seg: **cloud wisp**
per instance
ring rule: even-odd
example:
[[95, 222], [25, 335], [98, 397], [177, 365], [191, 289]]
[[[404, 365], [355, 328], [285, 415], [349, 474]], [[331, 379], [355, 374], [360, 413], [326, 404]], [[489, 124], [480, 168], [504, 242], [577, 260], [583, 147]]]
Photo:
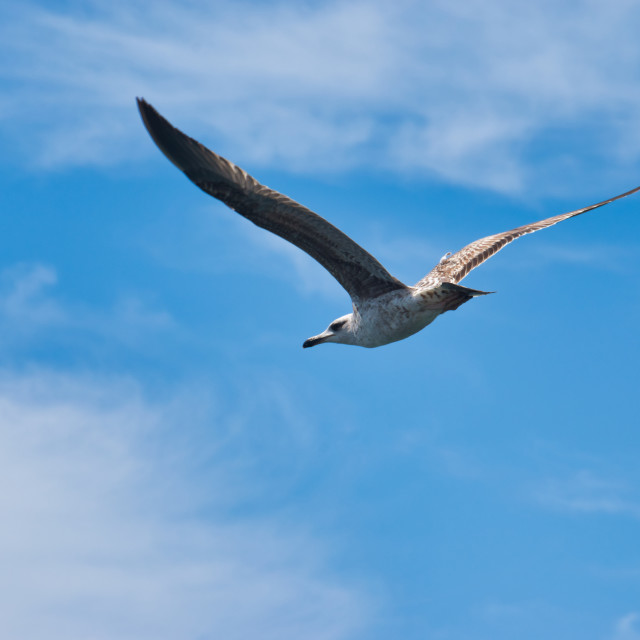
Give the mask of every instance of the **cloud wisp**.
[[[356, 637], [364, 619], [366, 597], [353, 588], [345, 586], [323, 565], [323, 547], [309, 535], [274, 516], [232, 518], [221, 505], [234, 503], [234, 486], [212, 454], [217, 444], [196, 428], [198, 399], [193, 397], [159, 401], [146, 398], [131, 379], [70, 376], [46, 370], [19, 375], [4, 370], [0, 375], [0, 501], [4, 522], [0, 535], [3, 570], [0, 582], [2, 636], [28, 640], [68, 638], [182, 639], [207, 637], [334, 640]], [[183, 423], [190, 423], [190, 436], [184, 436]]]
[[631, 489], [626, 483], [609, 480], [587, 470], [581, 470], [564, 479], [548, 479], [535, 489], [533, 493], [535, 500], [542, 505], [562, 512], [573, 513], [622, 515], [640, 519], [640, 500], [633, 496]]
[[122, 295], [107, 312], [100, 312], [81, 303], [65, 304], [51, 291], [59, 284], [56, 270], [52, 266], [36, 263], [18, 263], [0, 271], [0, 326], [5, 337], [5, 348], [19, 347], [21, 341], [40, 335], [46, 335], [48, 340], [67, 334], [76, 335], [80, 332], [108, 337], [123, 343], [139, 343], [146, 334], [178, 329], [169, 312], [150, 308], [134, 294]]
[[[284, 3], [176, 3], [169, 0], [160, 3], [95, 3], [88, 12], [59, 12], [34, 4], [9, 7], [0, 38], [2, 55], [13, 61], [0, 76], [10, 89], [0, 104], [0, 121], [9, 130], [29, 130], [29, 135], [14, 139], [24, 155], [47, 167], [118, 162], [141, 153], [137, 144], [143, 134], [133, 107], [133, 96], [145, 95], [190, 133], [217, 142], [216, 148], [237, 161], [301, 171], [334, 171], [363, 167], [418, 174], [424, 172], [446, 181], [509, 192], [525, 191], [543, 178], [562, 175], [564, 185], [589, 171], [589, 158], [604, 160], [612, 175], [637, 160], [640, 136], [640, 95], [637, 90], [640, 48], [634, 29], [639, 9], [632, 2], [602, 4], [584, 0], [561, 6], [547, 1], [513, 11], [509, 1], [469, 2], [461, 7], [442, 2], [427, 3], [323, 2], [313, 6]], [[564, 189], [556, 180], [550, 191]], [[553, 155], [544, 155], [550, 141]], [[567, 152], [558, 155], [558, 142]]]
[[621, 617], [616, 621], [614, 634], [610, 638], [613, 640], [640, 640], [640, 631], [638, 625], [640, 621], [640, 615], [636, 612], [631, 612]]

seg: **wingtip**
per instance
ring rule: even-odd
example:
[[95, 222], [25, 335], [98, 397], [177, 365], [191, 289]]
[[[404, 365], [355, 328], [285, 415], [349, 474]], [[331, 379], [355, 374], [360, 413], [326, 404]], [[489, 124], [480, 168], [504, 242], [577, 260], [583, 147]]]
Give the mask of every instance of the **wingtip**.
[[160, 115], [156, 109], [143, 98], [136, 97], [137, 106], [144, 125], [150, 135], [154, 141], [165, 154], [168, 155], [165, 147], [166, 139], [166, 135], [162, 135], [164, 131], [175, 129], [164, 117]]
[[136, 102], [140, 113], [144, 120], [146, 120], [146, 116], [151, 113], [155, 113], [155, 110], [145, 99], [140, 97], [136, 97]]
[[137, 97], [136, 100], [142, 122], [151, 138], [162, 152], [175, 166], [186, 174], [191, 180], [195, 182], [192, 174], [192, 170], [200, 171], [217, 156], [205, 147], [176, 128], [143, 98]]
[[137, 107], [145, 125], [149, 130], [151, 122], [160, 123], [158, 122], [169, 124], [164, 117], [160, 115], [158, 111], [149, 103], [144, 98], [136, 97]]

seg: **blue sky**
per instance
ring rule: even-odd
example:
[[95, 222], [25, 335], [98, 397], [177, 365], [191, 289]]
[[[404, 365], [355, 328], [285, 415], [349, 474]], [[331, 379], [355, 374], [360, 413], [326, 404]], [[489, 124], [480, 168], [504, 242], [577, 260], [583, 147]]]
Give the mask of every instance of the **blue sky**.
[[324, 270], [296, 248], [259, 230], [192, 186], [156, 149], [140, 122], [134, 97], [144, 96], [178, 127], [338, 225], [408, 284], [418, 281], [444, 254], [480, 237], [599, 201], [640, 184], [640, 9], [635, 2], [395, 2], [130, 2], [7, 2], [0, 8], [0, 175], [2, 210], [0, 285], [0, 476], [1, 636], [27, 640], [122, 639], [498, 640], [523, 639], [640, 640], [640, 433], [638, 417], [640, 198], [636, 196], [516, 242], [462, 282], [498, 294], [472, 301], [406, 341], [373, 350], [331, 345], [302, 351], [301, 342], [350, 309], [348, 297]]

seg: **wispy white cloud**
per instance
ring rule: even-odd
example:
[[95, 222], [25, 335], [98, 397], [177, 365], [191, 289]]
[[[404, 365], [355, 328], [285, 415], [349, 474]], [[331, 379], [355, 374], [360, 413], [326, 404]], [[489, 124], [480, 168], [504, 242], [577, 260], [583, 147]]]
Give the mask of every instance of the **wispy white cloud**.
[[615, 626], [614, 633], [610, 636], [610, 640], [640, 640], [640, 627], [638, 623], [640, 622], [640, 615], [636, 612], [631, 612], [621, 617], [616, 621]]
[[22, 327], [26, 324], [35, 325], [45, 325], [56, 324], [67, 320], [66, 314], [57, 303], [47, 295], [47, 289], [57, 284], [57, 274], [51, 267], [39, 264], [27, 264], [21, 263], [5, 269], [0, 274], [0, 313], [3, 319], [8, 320], [13, 324]]
[[53, 337], [55, 331], [85, 331], [93, 334], [106, 335], [122, 342], [132, 342], [151, 332], [165, 331], [176, 328], [175, 322], [168, 312], [151, 308], [134, 294], [124, 295], [116, 300], [110, 310], [98, 310], [77, 302], [63, 302], [54, 294], [58, 279], [56, 270], [51, 266], [35, 263], [21, 263], [7, 268], [0, 272], [0, 326], [6, 338], [13, 338], [4, 342], [9, 345], [12, 341], [36, 335], [40, 332], [48, 332], [49, 338]]
[[[185, 130], [204, 139], [237, 161], [281, 166], [294, 170], [333, 171], [360, 165], [405, 172], [427, 172], [449, 181], [505, 191], [525, 190], [543, 175], [553, 192], [567, 187], [578, 174], [584, 179], [594, 158], [614, 176], [638, 158], [638, 147], [628, 141], [640, 139], [640, 94], [637, 90], [640, 48], [633, 26], [639, 18], [638, 4], [622, 0], [609, 3], [581, 0], [562, 5], [548, 1], [522, 6], [515, 13], [507, 0], [468, 2], [461, 6], [444, 3], [322, 2], [314, 5], [286, 3], [175, 3], [168, 0], [158, 3], [93, 3], [91, 10], [58, 12], [34, 4], [6, 7], [0, 49], [11, 62], [1, 75], [10, 90], [1, 102], [0, 117], [9, 131], [30, 128], [22, 150], [43, 165], [112, 162], [143, 153], [138, 142], [143, 134], [132, 104], [134, 95], [145, 95]], [[555, 140], [553, 156], [545, 155], [545, 141]], [[563, 143], [567, 153], [556, 153]]]
[[447, 441], [443, 428], [435, 427], [426, 430], [422, 425], [421, 428], [406, 428], [400, 431], [396, 447], [399, 453], [413, 457], [417, 457], [427, 461], [428, 466], [447, 476], [467, 480], [480, 481], [486, 477], [486, 471], [477, 456], [464, 449], [459, 445], [453, 445]]
[[5, 370], [0, 373], [0, 505], [3, 515], [0, 550], [3, 569], [0, 579], [0, 628], [4, 637], [47, 640], [91, 638], [182, 639], [207, 637], [335, 640], [357, 636], [366, 612], [366, 598], [356, 589], [340, 583], [325, 563], [323, 546], [308, 533], [275, 516], [230, 517], [226, 508], [238, 499], [237, 477], [230, 482], [221, 459], [215, 455], [221, 436], [204, 399], [193, 393], [162, 400], [150, 398], [131, 379], [71, 376], [38, 370], [19, 375]]
[[536, 501], [546, 507], [566, 512], [593, 514], [601, 514], [622, 515], [640, 518], [640, 499], [634, 495], [632, 488], [622, 481], [608, 479], [588, 470], [581, 470], [563, 478], [550, 478], [541, 483], [534, 489], [533, 494]]
[[540, 263], [546, 264], [563, 263], [583, 266], [596, 265], [599, 270], [621, 273], [626, 271], [625, 267], [629, 260], [635, 258], [635, 252], [627, 246], [621, 245], [607, 245], [600, 243], [592, 243], [577, 245], [553, 245], [539, 242], [535, 249], [536, 256]]

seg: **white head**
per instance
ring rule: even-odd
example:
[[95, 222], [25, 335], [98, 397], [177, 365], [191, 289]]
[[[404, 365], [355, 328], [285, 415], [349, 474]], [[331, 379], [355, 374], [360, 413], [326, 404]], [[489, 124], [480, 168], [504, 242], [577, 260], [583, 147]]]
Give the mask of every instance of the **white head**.
[[355, 337], [355, 324], [353, 314], [348, 314], [333, 321], [324, 332], [308, 339], [302, 344], [303, 348], [308, 348], [326, 342], [332, 342], [346, 344], [356, 344]]

